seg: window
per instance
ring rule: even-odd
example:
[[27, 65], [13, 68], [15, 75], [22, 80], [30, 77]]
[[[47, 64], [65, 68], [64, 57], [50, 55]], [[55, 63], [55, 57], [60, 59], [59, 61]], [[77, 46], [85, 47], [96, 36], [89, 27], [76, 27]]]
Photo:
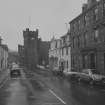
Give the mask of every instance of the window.
[[105, 10], [105, 2], [103, 5], [103, 6]]
[[88, 20], [88, 18], [87, 13], [84, 17], [84, 25], [87, 26]]
[[68, 55], [68, 47], [66, 47], [66, 55]]
[[68, 60], [67, 62], [67, 69], [68, 67]]
[[87, 55], [83, 55], [83, 59], [82, 57], [83, 61], [82, 59], [83, 63], [83, 68], [87, 68], [87, 64], [88, 56]]
[[104, 54], [104, 71], [105, 69], [105, 52]]
[[84, 34], [84, 46], [86, 46], [88, 41], [88, 35], [86, 31]]
[[97, 21], [98, 19], [98, 9], [97, 7], [94, 11], [94, 20]]
[[81, 21], [79, 19], [78, 23], [79, 31], [81, 28]]
[[65, 44], [66, 40], [64, 36], [63, 40], [63, 44]]
[[105, 2], [103, 5], [103, 16], [105, 16]]
[[99, 35], [99, 31], [97, 30], [95, 30], [94, 33], [94, 41], [97, 42], [98, 40]]
[[76, 38], [74, 38], [74, 47], [77, 47]]
[[95, 69], [96, 67], [96, 57], [95, 53], [91, 53], [90, 56], [90, 67], [91, 69]]
[[74, 31], [76, 31], [77, 27], [76, 21], [74, 24]]
[[74, 49], [74, 37], [72, 40], [72, 46]]
[[63, 47], [62, 49], [62, 57], [64, 53], [63, 51]]
[[80, 46], [80, 36], [78, 36], [78, 49]]
[[74, 32], [74, 24], [72, 24], [72, 32]]
[[75, 64], [74, 60], [74, 56], [72, 54], [72, 70], [74, 68]]
[[55, 47], [56, 49], [57, 47], [57, 42], [56, 40]]

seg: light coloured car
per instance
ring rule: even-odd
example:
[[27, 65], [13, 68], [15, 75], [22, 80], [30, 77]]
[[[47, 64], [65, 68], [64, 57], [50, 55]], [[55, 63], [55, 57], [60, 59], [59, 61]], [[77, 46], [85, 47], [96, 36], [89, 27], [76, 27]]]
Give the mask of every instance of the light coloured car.
[[104, 76], [100, 74], [94, 69], [83, 69], [82, 72], [92, 77], [93, 80], [102, 80], [100, 79], [105, 78], [105, 76]]

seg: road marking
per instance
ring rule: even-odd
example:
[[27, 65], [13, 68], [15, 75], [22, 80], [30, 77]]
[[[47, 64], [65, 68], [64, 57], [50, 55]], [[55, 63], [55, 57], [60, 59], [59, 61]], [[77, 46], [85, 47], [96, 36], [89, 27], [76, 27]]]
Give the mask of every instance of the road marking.
[[51, 94], [52, 94], [60, 101], [64, 104], [66, 105], [66, 102], [64, 101], [58, 96], [50, 89], [49, 90]]

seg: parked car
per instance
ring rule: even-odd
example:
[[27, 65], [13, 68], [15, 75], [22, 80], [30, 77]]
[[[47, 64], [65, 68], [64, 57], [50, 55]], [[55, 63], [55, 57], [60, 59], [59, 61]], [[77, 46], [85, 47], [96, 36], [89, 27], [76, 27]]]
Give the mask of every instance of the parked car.
[[87, 84], [91, 83], [91, 82], [93, 79], [90, 75], [82, 72], [66, 72], [64, 71], [65, 76], [69, 79], [67, 80], [75, 81], [81, 83], [89, 83]]
[[93, 82], [93, 78], [89, 75], [84, 73], [80, 73], [79, 78], [79, 80], [78, 81], [83, 83], [87, 83], [90, 84], [91, 82], [92, 80]]
[[83, 72], [84, 73], [88, 75], [89, 75], [92, 80], [90, 82], [91, 85], [97, 85], [98, 87], [98, 85], [102, 86], [100, 85], [104, 86], [105, 84], [105, 76], [104, 76], [99, 73], [94, 69], [84, 69]]
[[63, 72], [65, 76], [66, 76], [68, 80], [73, 81], [78, 81], [80, 77], [80, 73], [78, 72], [64, 72], [66, 71]]
[[21, 76], [21, 68], [14, 68], [10, 70], [10, 77], [12, 78], [16, 78]]

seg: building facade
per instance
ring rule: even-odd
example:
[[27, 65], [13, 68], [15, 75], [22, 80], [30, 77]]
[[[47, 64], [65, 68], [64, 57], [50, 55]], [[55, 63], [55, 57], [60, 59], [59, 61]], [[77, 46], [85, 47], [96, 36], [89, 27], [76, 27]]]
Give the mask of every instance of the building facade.
[[71, 49], [70, 36], [68, 32], [67, 34], [61, 37], [61, 50], [60, 51], [61, 57], [59, 63], [60, 61], [60, 66], [64, 68], [65, 72], [67, 72], [71, 71]]
[[18, 45], [18, 51], [19, 59], [18, 57], [19, 61], [20, 66], [24, 66], [24, 46], [22, 45]]
[[8, 65], [8, 49], [7, 45], [2, 44], [0, 47], [0, 70], [4, 70], [7, 69]]
[[71, 53], [72, 59], [71, 57], [72, 63], [72, 68], [77, 71], [82, 71], [82, 69], [88, 68], [92, 69], [96, 69], [98, 73], [105, 74], [105, 0], [97, 0], [99, 1], [93, 0], [88, 0], [87, 4], [84, 4], [82, 8], [82, 13], [77, 17], [70, 22], [70, 28], [71, 46]]
[[8, 46], [4, 44], [2, 44], [2, 40], [0, 36], [0, 71], [5, 70], [7, 69], [8, 65]]
[[70, 40], [70, 36], [67, 32], [67, 34], [63, 36], [59, 39], [56, 39], [54, 38], [51, 40], [49, 52], [49, 61], [50, 69], [55, 70], [61, 70], [67, 72], [71, 71], [71, 49]]
[[38, 64], [40, 65], [47, 66], [49, 63], [49, 53], [48, 55], [49, 51], [50, 43], [49, 41], [44, 41], [40, 40], [39, 47], [39, 51], [38, 56], [39, 54]]
[[60, 67], [59, 62], [61, 57], [60, 50], [61, 40], [59, 39], [55, 39], [54, 36], [51, 40], [50, 44], [49, 55], [49, 65], [51, 70], [59, 70], [59, 65]]

